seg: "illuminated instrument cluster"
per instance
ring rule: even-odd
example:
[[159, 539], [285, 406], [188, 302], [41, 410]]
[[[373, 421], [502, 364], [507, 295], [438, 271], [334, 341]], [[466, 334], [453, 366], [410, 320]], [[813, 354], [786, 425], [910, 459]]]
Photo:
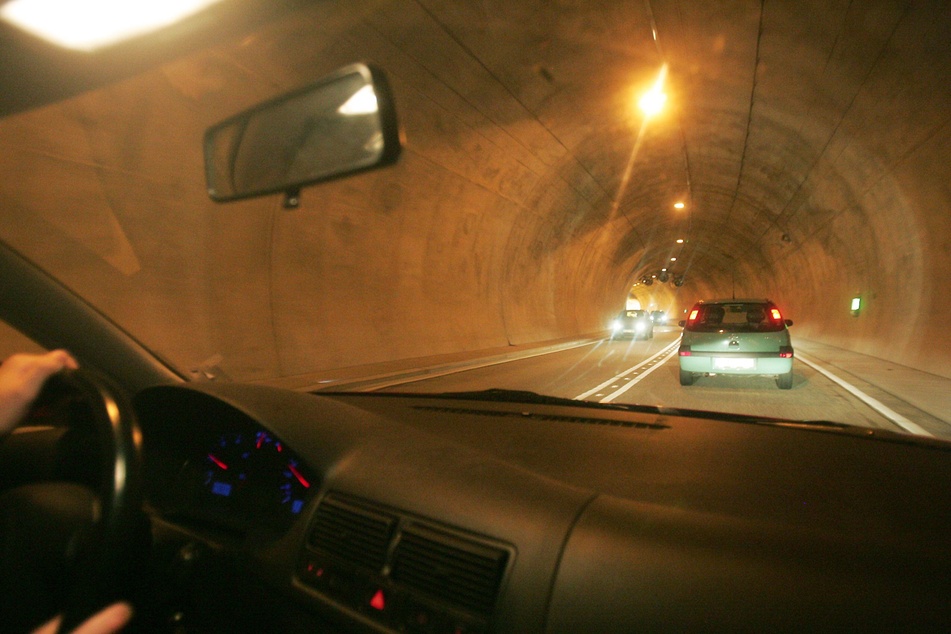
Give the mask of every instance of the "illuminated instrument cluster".
[[220, 435], [205, 449], [204, 455], [192, 460], [189, 471], [196, 472], [201, 482], [200, 506], [210, 511], [228, 512], [253, 521], [281, 521], [300, 514], [314, 487], [314, 480], [306, 471], [299, 458], [279, 440], [265, 430], [227, 432]]

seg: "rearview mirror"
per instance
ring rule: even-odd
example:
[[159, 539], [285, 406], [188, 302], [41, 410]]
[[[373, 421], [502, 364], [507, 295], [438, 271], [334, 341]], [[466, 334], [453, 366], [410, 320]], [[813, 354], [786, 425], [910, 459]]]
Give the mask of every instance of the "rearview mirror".
[[216, 201], [222, 202], [281, 192], [285, 193], [285, 206], [296, 207], [299, 201], [299, 190], [303, 186], [396, 162], [400, 151], [399, 131], [391, 94], [381, 71], [364, 64], [354, 64], [343, 68], [305, 88], [273, 99], [234, 116], [208, 129], [204, 137], [205, 165], [209, 196]]

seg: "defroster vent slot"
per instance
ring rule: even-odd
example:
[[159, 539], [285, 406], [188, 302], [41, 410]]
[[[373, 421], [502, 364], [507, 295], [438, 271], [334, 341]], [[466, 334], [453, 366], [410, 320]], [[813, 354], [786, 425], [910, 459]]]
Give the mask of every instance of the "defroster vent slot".
[[457, 537], [418, 525], [410, 525], [403, 530], [393, 556], [392, 578], [406, 587], [415, 589], [427, 595], [484, 615], [492, 613], [508, 557], [507, 551]]
[[328, 495], [320, 504], [316, 513], [310, 537], [310, 545], [349, 563], [364, 567], [374, 572], [380, 572], [386, 560], [388, 546], [397, 523], [397, 517], [350, 503], [333, 495]]

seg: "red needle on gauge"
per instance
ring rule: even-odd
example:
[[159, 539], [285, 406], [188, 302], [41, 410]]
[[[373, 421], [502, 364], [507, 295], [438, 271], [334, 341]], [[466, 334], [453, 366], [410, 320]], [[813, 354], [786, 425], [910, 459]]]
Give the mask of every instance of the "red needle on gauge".
[[310, 487], [309, 483], [295, 467], [289, 463], [288, 468], [290, 471], [300, 483], [302, 485], [306, 488]]
[[207, 457], [219, 467], [224, 470], [227, 470], [228, 468], [227, 464], [226, 464], [214, 455], [209, 453]]

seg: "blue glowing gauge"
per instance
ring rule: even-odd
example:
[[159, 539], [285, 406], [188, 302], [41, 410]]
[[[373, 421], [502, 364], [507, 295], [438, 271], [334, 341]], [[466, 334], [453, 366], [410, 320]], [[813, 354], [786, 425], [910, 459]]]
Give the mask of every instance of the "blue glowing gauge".
[[230, 432], [217, 437], [202, 458], [204, 487], [211, 497], [211, 501], [237, 509], [242, 509], [252, 516], [264, 519], [273, 514], [284, 515], [297, 515], [302, 511], [308, 494], [312, 486], [312, 478], [308, 475], [300, 460], [277, 439], [266, 431]]

